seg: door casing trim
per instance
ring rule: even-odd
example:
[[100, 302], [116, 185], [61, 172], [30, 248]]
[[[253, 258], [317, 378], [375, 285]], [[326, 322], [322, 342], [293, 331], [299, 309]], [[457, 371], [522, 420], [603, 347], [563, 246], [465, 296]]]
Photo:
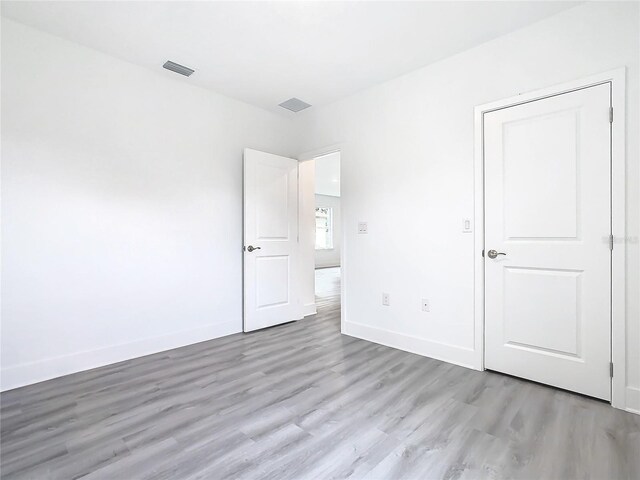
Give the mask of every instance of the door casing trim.
[[484, 338], [485, 328], [484, 307], [485, 293], [483, 248], [484, 244], [484, 133], [483, 128], [484, 114], [494, 111], [606, 83], [611, 83], [611, 104], [614, 110], [614, 120], [611, 126], [611, 218], [614, 246], [612, 254], [611, 299], [611, 360], [614, 366], [614, 374], [611, 380], [612, 407], [628, 410], [626, 398], [626, 317], [625, 306], [626, 284], [625, 266], [626, 234], [625, 218], [626, 214], [626, 170], [625, 163], [626, 137], [626, 114], [625, 109], [626, 87], [626, 66], [588, 77], [476, 106], [474, 112], [474, 311], [474, 334], [475, 366], [478, 370], [485, 370]]

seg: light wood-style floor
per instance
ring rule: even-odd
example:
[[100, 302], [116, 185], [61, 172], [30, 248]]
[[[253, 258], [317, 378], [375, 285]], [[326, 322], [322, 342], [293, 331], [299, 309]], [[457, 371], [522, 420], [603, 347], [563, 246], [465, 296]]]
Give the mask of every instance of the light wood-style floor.
[[393, 479], [512, 478], [559, 479], [640, 479], [640, 417], [613, 409], [605, 403], [499, 374], [473, 371], [339, 334], [338, 270], [319, 270], [318, 316], [250, 334], [234, 335], [2, 393], [2, 478], [67, 479], [312, 479], [349, 478]]

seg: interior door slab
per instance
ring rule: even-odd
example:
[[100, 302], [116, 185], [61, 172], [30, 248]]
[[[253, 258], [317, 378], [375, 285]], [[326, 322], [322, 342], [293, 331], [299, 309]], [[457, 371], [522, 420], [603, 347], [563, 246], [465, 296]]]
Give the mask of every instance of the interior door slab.
[[244, 155], [244, 331], [248, 332], [301, 318], [295, 279], [298, 250], [298, 164], [297, 160], [254, 150], [246, 149]]
[[610, 151], [610, 84], [606, 83], [487, 113], [484, 118], [485, 178], [485, 364], [488, 368], [607, 400], [611, 399], [610, 364], [611, 253], [608, 240], [611, 232]]

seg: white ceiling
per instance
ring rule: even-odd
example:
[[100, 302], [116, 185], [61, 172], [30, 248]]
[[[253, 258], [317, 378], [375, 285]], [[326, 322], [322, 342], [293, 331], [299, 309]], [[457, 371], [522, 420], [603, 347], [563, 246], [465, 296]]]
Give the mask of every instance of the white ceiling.
[[225, 2], [96, 1], [59, 2], [2, 1], [2, 15], [45, 31], [172, 76], [177, 75], [160, 68], [167, 59], [195, 69], [196, 73], [189, 78], [177, 78], [260, 107], [294, 116], [276, 105], [294, 96], [315, 106], [326, 104], [365, 88], [390, 79], [542, 19], [577, 4], [573, 2], [534, 1], [512, 2]]
[[318, 194], [335, 196], [340, 197], [340, 153], [336, 152], [315, 159], [315, 193]]

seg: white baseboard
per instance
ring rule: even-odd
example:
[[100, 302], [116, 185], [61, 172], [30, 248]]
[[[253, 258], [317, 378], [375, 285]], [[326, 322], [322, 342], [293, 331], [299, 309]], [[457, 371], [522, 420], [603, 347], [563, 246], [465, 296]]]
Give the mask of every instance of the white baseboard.
[[314, 301], [313, 303], [305, 304], [303, 307], [303, 317], [305, 317], [316, 314], [317, 312], [316, 304]]
[[625, 410], [640, 415], [640, 388], [628, 386], [626, 394], [626, 406]]
[[432, 358], [475, 370], [481, 370], [480, 366], [476, 366], [477, 360], [477, 353], [472, 349], [451, 345], [411, 336], [387, 330], [356, 323], [345, 321], [341, 333], [351, 336], [376, 343]]
[[50, 358], [40, 361], [3, 368], [0, 374], [0, 392], [66, 375], [99, 367], [176, 348], [213, 339], [242, 331], [241, 322], [232, 321], [169, 334], [158, 337], [148, 338], [124, 344], [109, 346], [95, 350], [79, 352], [59, 357]]

